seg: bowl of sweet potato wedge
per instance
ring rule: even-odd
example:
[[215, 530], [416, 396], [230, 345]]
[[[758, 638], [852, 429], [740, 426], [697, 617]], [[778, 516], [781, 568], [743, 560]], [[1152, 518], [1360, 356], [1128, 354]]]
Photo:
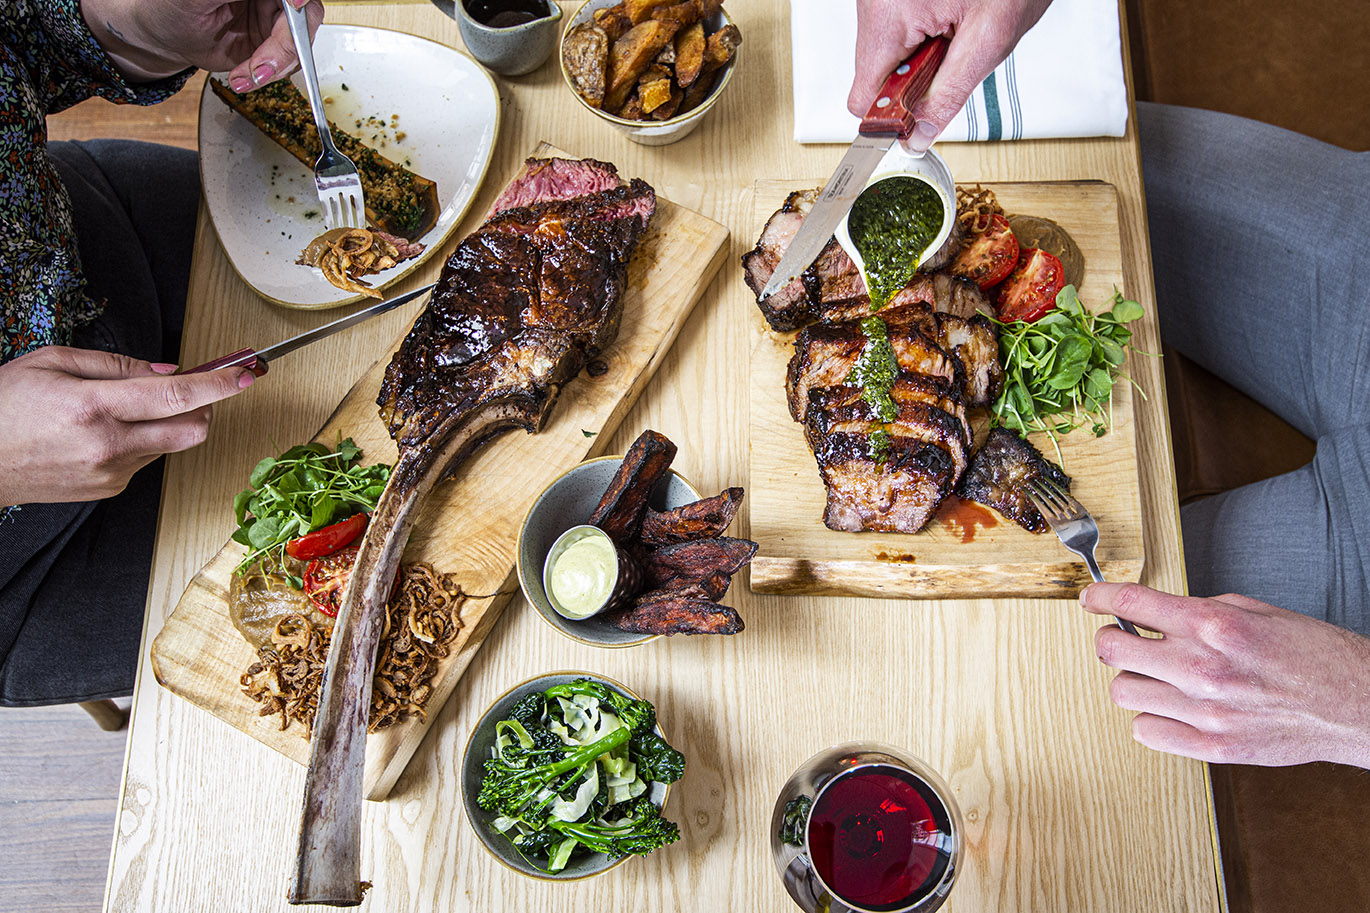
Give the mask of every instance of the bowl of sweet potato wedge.
[[560, 44], [561, 71], [572, 93], [581, 104], [628, 135], [630, 139], [645, 145], [665, 145], [681, 139], [694, 129], [727, 88], [738, 63], [742, 34], [716, 0], [587, 0], [569, 20]]

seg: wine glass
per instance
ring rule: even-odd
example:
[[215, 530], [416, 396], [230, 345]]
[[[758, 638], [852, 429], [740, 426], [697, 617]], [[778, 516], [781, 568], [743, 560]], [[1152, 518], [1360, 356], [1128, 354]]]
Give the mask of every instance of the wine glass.
[[777, 799], [771, 820], [770, 839], [774, 861], [790, 896], [807, 913], [931, 913], [942, 905], [956, 878], [962, 845], [960, 813], [945, 782], [922, 762], [899, 749], [873, 742], [839, 744], [810, 757], [788, 780]]

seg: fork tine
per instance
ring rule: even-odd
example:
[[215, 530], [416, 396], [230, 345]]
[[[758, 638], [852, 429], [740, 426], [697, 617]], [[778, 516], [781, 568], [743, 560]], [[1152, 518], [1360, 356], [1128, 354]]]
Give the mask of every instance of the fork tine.
[[1051, 523], [1054, 517], [1054, 512], [1050, 507], [1033, 489], [1030, 483], [1019, 488], [1028, 498], [1047, 522]]
[[1064, 512], [1064, 506], [1059, 497], [1058, 492], [1042, 484], [1040, 477], [1029, 480], [1024, 487], [1025, 491], [1029, 492], [1034, 502], [1046, 517], [1048, 510], [1043, 509], [1043, 505], [1049, 508], [1052, 515], [1063, 518]]

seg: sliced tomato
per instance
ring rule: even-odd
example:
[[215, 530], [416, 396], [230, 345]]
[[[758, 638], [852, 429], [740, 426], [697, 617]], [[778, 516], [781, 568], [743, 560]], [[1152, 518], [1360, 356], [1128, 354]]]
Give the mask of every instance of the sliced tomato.
[[328, 555], [310, 560], [303, 575], [303, 592], [324, 615], [336, 617], [359, 550], [359, 546], [350, 546]]
[[346, 519], [310, 532], [286, 543], [286, 554], [299, 560], [308, 560], [325, 556], [337, 551], [355, 540], [367, 526], [368, 514], [358, 513]]
[[1005, 322], [1020, 321], [1031, 322], [1037, 320], [1055, 306], [1056, 297], [1065, 284], [1064, 272], [1061, 261], [1051, 253], [1038, 249], [1022, 249], [1016, 266], [995, 292], [994, 302], [998, 318]]
[[973, 280], [983, 290], [997, 284], [1012, 272], [1019, 259], [1019, 244], [1006, 219], [1001, 215], [996, 214], [991, 217], [990, 225], [983, 233], [971, 237], [950, 266], [951, 273]]

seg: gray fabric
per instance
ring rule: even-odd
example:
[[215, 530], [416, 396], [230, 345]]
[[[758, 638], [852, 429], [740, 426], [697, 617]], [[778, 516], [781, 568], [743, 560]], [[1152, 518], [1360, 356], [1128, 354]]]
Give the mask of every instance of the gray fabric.
[[1191, 594], [1240, 593], [1370, 635], [1370, 316], [1370, 153], [1351, 152], [1271, 126], [1219, 113], [1138, 103], [1138, 125], [1161, 330], [1168, 344], [1262, 403], [1317, 442], [1316, 458], [1301, 470], [1189, 504], [1181, 511]]
[[[21, 706], [99, 699], [132, 692], [160, 494], [162, 469], [160, 460], [141, 470], [119, 496], [94, 503], [25, 505], [0, 526], [0, 705]], [[82, 261], [91, 297], [107, 301], [101, 318], [77, 331], [75, 346], [119, 352], [152, 361], [177, 361], [199, 194], [196, 154], [188, 151], [122, 140], [50, 144], [48, 148], [71, 198]]]

